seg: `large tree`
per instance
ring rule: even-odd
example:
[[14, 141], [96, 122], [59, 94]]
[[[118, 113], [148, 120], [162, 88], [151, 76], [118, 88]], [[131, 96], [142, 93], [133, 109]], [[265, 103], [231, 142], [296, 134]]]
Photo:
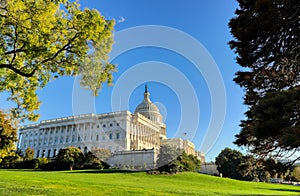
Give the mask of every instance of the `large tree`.
[[16, 157], [15, 149], [16, 150], [15, 142], [17, 142], [17, 130], [15, 121], [13, 120], [9, 114], [5, 114], [4, 112], [0, 110], [0, 163], [7, 157]]
[[82, 152], [79, 148], [73, 147], [69, 147], [61, 149], [60, 150], [57, 156], [56, 155], [56, 160], [57, 166], [63, 169], [70, 168], [68, 169], [73, 170], [73, 166], [74, 167], [78, 168], [81, 167], [84, 161], [84, 156]]
[[237, 135], [235, 143], [240, 146], [247, 146], [251, 152], [264, 157], [269, 156], [281, 158], [286, 158], [292, 161], [299, 159], [300, 140], [299, 133], [299, 115], [300, 109], [299, 105], [300, 99], [299, 95], [300, 71], [300, 27], [300, 2], [297, 0], [253, 0], [248, 1], [238, 0], [239, 4], [239, 8], [235, 12], [237, 16], [231, 19], [229, 26], [234, 39], [229, 42], [230, 46], [237, 54], [237, 63], [242, 67], [242, 71], [237, 72], [234, 81], [247, 91], [244, 98], [245, 104], [249, 106], [247, 112], [245, 113], [247, 118], [241, 122], [241, 132]]
[[16, 107], [12, 109], [14, 116], [23, 119], [36, 120], [38, 116], [35, 111], [39, 108], [40, 102], [35, 91], [44, 87], [52, 78], [56, 78], [60, 76], [70, 76], [81, 75], [81, 85], [86, 88], [90, 89], [96, 95], [104, 82], [112, 83], [112, 73], [116, 67], [108, 62], [108, 54], [111, 50], [113, 41], [112, 34], [114, 24], [114, 20], [107, 20], [96, 10], [85, 9], [81, 10], [78, 3], [65, 0], [1, 0], [0, 6], [0, 92], [7, 92], [10, 100], [16, 103]]
[[239, 167], [243, 161], [243, 154], [240, 152], [239, 151], [228, 148], [226, 148], [222, 150], [216, 158], [216, 160], [215, 162], [217, 166], [217, 169], [221, 175], [222, 172], [222, 176], [237, 179], [242, 179], [242, 175], [238, 172], [239, 168]]

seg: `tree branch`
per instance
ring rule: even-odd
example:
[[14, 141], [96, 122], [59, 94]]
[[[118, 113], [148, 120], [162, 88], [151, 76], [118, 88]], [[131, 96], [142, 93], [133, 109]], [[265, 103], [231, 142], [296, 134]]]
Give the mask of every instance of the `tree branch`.
[[56, 58], [61, 52], [65, 50], [69, 50], [69, 48], [68, 48], [72, 43], [78, 36], [80, 33], [76, 33], [74, 37], [68, 41], [69, 42], [65, 45], [55, 53], [52, 57], [42, 60], [39, 64], [42, 64], [52, 60]]
[[5, 68], [9, 69], [22, 76], [27, 77], [32, 77], [37, 69], [39, 67], [35, 67], [30, 73], [25, 73], [20, 70], [22, 69], [18, 69], [14, 67], [10, 64], [0, 64], [0, 68]]
[[22, 52], [26, 52], [27, 50], [22, 49], [23, 47], [22, 48], [14, 50], [9, 51], [4, 53], [4, 55], [8, 55], [17, 53]]

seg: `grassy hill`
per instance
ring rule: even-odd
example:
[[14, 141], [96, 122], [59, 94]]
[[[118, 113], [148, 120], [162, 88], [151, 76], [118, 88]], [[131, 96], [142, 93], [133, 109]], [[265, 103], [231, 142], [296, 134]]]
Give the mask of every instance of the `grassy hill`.
[[300, 187], [289, 185], [283, 185], [263, 183], [246, 182], [228, 179], [193, 173], [184, 173], [173, 175], [150, 175], [143, 173], [107, 173], [93, 170], [73, 171], [46, 172], [27, 170], [0, 170], [0, 195], [294, 195], [300, 195]]

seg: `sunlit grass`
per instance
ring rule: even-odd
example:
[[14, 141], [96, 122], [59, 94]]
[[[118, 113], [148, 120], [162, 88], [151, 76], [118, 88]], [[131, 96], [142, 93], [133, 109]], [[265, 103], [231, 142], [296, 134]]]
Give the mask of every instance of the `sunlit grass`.
[[184, 173], [173, 175], [148, 175], [143, 172], [135, 173], [104, 173], [95, 170], [47, 172], [27, 170], [0, 170], [0, 195], [290, 195], [288, 194], [300, 195], [300, 187], [289, 185], [283, 185], [263, 183], [247, 182], [240, 181], [216, 177], [194, 173]]

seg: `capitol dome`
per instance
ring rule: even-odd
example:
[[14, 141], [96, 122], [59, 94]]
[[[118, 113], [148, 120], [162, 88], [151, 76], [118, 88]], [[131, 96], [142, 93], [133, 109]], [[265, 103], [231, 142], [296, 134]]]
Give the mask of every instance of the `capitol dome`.
[[136, 108], [135, 111], [135, 113], [139, 113], [146, 117], [147, 118], [155, 122], [163, 123], [162, 122], [162, 115], [161, 115], [159, 110], [157, 106], [150, 100], [150, 94], [148, 91], [147, 85], [145, 85], [144, 99], [143, 100]]

